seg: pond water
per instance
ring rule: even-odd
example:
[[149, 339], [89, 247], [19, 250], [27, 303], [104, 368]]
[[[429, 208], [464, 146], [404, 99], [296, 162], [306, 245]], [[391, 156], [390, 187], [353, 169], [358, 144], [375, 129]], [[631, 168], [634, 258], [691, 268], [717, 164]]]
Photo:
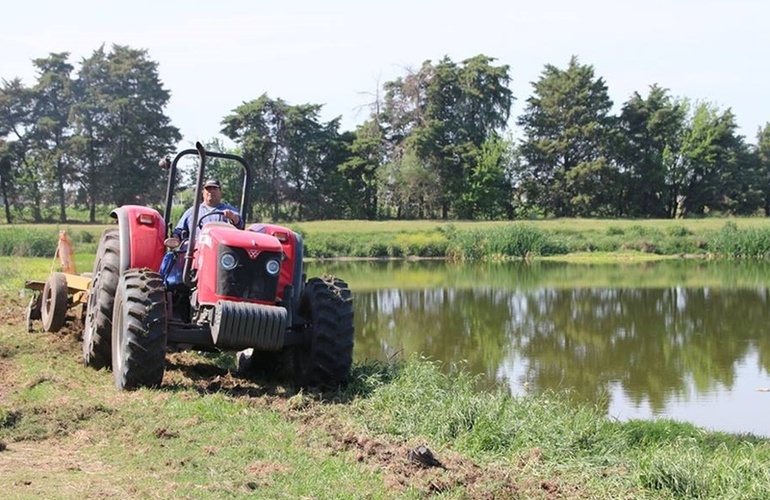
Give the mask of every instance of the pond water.
[[545, 390], [569, 390], [578, 400], [599, 405], [615, 420], [671, 418], [714, 430], [770, 436], [770, 264], [679, 260], [654, 263], [586, 265], [544, 262], [461, 265], [442, 262], [344, 262], [308, 264], [308, 276], [331, 272], [346, 280], [353, 291], [356, 328], [355, 361], [399, 359], [418, 353], [448, 366], [459, 365], [483, 378], [487, 386], [503, 386], [514, 395]]

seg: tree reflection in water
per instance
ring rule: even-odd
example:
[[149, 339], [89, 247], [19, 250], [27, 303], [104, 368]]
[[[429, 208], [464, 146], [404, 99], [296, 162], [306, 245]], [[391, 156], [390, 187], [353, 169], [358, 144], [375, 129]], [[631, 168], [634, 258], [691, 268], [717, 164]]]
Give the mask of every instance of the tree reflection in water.
[[[756, 390], [770, 385], [770, 311], [768, 305], [770, 270], [766, 264], [678, 261], [636, 265], [494, 264], [457, 266], [441, 262], [335, 263], [331, 271], [348, 280], [353, 290], [356, 325], [356, 360], [387, 359], [395, 355], [422, 354], [450, 365], [462, 363], [472, 373], [483, 374], [488, 383], [502, 383], [513, 391], [568, 390], [581, 401], [599, 404], [632, 417], [643, 407], [653, 416], [666, 414], [668, 406], [685, 404], [687, 418], [698, 423], [697, 409], [705, 395], [724, 397], [748, 384], [754, 385], [753, 407], [735, 411], [770, 412], [770, 395]], [[759, 364], [753, 380], [746, 380], [746, 364]], [[765, 429], [742, 429], [770, 435], [770, 422]], [[628, 408], [616, 406], [621, 399]]]

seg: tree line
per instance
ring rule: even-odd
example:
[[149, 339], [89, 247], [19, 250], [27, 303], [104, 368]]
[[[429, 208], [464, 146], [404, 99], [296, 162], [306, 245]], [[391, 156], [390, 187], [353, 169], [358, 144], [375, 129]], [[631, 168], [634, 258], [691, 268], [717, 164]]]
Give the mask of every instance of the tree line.
[[[340, 118], [321, 120], [322, 104], [292, 104], [265, 94], [245, 102], [222, 117], [221, 132], [255, 169], [250, 220], [373, 219], [513, 219], [525, 217], [608, 217], [669, 218], [711, 214], [770, 215], [770, 122], [757, 132], [755, 145], [738, 134], [732, 110], [674, 95], [655, 83], [643, 94], [635, 91], [615, 115], [606, 82], [574, 55], [565, 68], [546, 64], [520, 116], [510, 117], [515, 97], [510, 90], [511, 68], [488, 56], [479, 55], [456, 63], [448, 57], [430, 61], [379, 87], [370, 104], [368, 118], [353, 130], [341, 130]], [[85, 207], [93, 223], [100, 208], [127, 204], [162, 205], [167, 174], [156, 166], [159, 158], [172, 154], [182, 135], [163, 111], [171, 97], [147, 51], [114, 44], [109, 50], [101, 46], [75, 68], [66, 51], [31, 61], [38, 75], [30, 87], [17, 78], [0, 81], [0, 192], [6, 220], [67, 221], [67, 207]], [[241, 192], [237, 168], [216, 162], [212, 165], [230, 194]], [[221, 142], [213, 138], [209, 146], [221, 151]], [[521, 137], [513, 138], [511, 123], [516, 124]]]

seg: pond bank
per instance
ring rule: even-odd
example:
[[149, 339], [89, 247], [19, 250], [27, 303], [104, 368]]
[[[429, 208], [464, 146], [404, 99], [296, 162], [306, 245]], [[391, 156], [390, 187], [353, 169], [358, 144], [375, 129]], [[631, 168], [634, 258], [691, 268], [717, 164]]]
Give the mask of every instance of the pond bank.
[[[598, 256], [616, 254], [637, 259], [652, 258], [767, 258], [770, 254], [770, 220], [762, 218], [728, 218], [724, 219], [645, 220], [641, 221], [625, 220], [565, 219], [534, 221], [482, 222], [400, 221], [323, 221], [285, 224], [304, 236], [306, 258], [444, 258], [457, 261], [556, 258], [573, 255], [572, 259], [584, 259], [589, 255]], [[0, 225], [0, 256], [54, 256], [59, 229], [67, 230], [78, 253], [94, 253], [101, 231], [109, 225], [25, 225]]]

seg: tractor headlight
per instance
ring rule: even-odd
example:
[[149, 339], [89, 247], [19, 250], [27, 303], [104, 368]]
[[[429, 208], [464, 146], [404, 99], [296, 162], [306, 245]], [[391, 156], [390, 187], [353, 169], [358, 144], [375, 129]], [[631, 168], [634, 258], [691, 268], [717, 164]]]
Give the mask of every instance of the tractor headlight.
[[266, 261], [266, 270], [269, 275], [273, 276], [277, 275], [280, 271], [280, 262], [277, 260], [273, 259]]
[[237, 260], [234, 254], [228, 252], [221, 255], [220, 260], [220, 264], [223, 269], [229, 271], [235, 268], [237, 264]]

